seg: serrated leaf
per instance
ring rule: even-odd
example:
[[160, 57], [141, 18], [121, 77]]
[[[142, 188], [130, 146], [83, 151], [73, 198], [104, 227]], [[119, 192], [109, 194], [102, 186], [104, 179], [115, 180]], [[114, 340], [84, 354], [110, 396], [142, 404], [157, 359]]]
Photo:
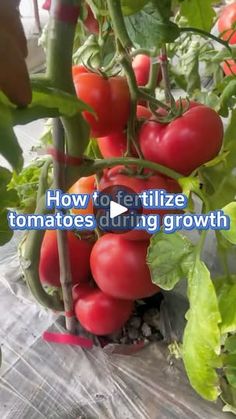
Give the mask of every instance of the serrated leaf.
[[162, 21], [158, 12], [153, 6], [152, 4], [147, 4], [140, 12], [130, 16], [125, 17], [125, 22], [129, 36], [135, 46], [142, 48], [149, 48], [147, 49], [155, 48], [159, 45], [166, 43], [173, 42], [179, 37], [180, 33], [178, 26], [174, 23], [170, 21], [166, 20]]
[[235, 245], [236, 245], [236, 202], [233, 202], [221, 209], [224, 211], [225, 215], [228, 215], [230, 218], [230, 230], [221, 230], [221, 233], [225, 238], [227, 240], [231, 243]]
[[6, 244], [11, 239], [13, 235], [13, 231], [9, 228], [7, 217], [8, 211], [6, 210], [4, 210], [0, 212], [0, 246], [2, 246]]
[[190, 308], [186, 315], [187, 323], [184, 333], [182, 351], [183, 359], [189, 380], [193, 388], [204, 398], [210, 401], [215, 401], [220, 393], [219, 386], [219, 378], [216, 371], [221, 365], [220, 358], [221, 338], [219, 325], [221, 320], [216, 293], [208, 270], [202, 261], [197, 259], [189, 275], [188, 282], [188, 292]]
[[195, 28], [202, 29], [209, 32], [211, 31], [216, 14], [212, 5], [212, 0], [184, 0], [181, 4], [180, 10], [181, 16], [188, 20], [188, 25]]
[[193, 245], [187, 238], [178, 233], [168, 235], [162, 232], [159, 232], [152, 237], [150, 243], [147, 254], [147, 262], [151, 275], [152, 282], [165, 290], [171, 290], [180, 280], [185, 278], [192, 263], [192, 257]]
[[77, 98], [76, 96], [55, 88], [47, 86], [39, 81], [35, 80], [32, 83], [32, 92], [33, 96], [31, 105], [28, 107], [32, 108], [35, 106], [42, 106], [53, 109], [58, 109], [60, 114], [71, 117], [77, 114], [78, 112], [87, 111], [94, 113], [91, 107], [82, 101]]
[[1, 114], [0, 123], [0, 154], [7, 160], [14, 170], [18, 172], [20, 171], [23, 165], [23, 161], [22, 150], [18, 142], [15, 134], [13, 128], [12, 118], [10, 108], [1, 104], [0, 105], [0, 116]]

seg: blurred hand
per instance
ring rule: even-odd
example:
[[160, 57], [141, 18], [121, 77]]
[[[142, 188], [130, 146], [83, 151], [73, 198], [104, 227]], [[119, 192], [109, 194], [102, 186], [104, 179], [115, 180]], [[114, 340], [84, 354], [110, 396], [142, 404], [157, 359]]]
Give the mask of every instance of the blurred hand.
[[27, 106], [31, 101], [31, 90], [28, 73], [25, 61], [25, 57], [27, 56], [27, 44], [18, 9], [20, 0], [0, 0], [0, 88], [10, 101], [19, 106]]

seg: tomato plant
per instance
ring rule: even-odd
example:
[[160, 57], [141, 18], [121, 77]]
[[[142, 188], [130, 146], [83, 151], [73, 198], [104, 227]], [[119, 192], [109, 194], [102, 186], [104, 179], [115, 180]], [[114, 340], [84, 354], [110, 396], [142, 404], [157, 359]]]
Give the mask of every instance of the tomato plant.
[[[123, 234], [104, 234], [96, 230], [93, 236], [97, 238], [94, 248], [84, 233], [80, 239], [71, 231], [58, 231], [59, 247], [55, 230], [46, 230], [44, 238], [41, 229], [27, 230], [21, 256], [25, 279], [33, 295], [41, 305], [64, 314], [68, 331], [74, 334], [76, 318], [71, 317], [75, 297], [77, 317], [86, 330], [98, 335], [108, 334], [122, 327], [131, 314], [135, 300], [151, 296], [163, 288], [168, 307], [179, 307], [178, 290], [173, 290], [184, 277], [189, 310], [181, 316], [181, 355], [190, 384], [206, 400], [215, 402], [220, 395], [226, 406], [225, 410], [236, 413], [235, 310], [236, 291], [234, 270], [230, 264], [231, 258], [235, 260], [236, 133], [235, 30], [236, 2], [221, 9], [218, 22], [219, 36], [215, 34], [217, 11], [212, 0], [165, 0], [161, 1], [131, 0], [55, 0], [49, 16], [49, 26], [42, 31], [41, 43], [46, 50], [46, 71], [29, 76], [26, 63], [27, 44], [17, 8], [19, 1], [0, 2], [0, 49], [2, 53], [0, 67], [0, 153], [4, 160], [0, 169], [0, 245], [7, 243], [13, 234], [10, 224], [9, 211], [20, 213], [30, 208], [40, 222], [49, 215], [52, 219], [65, 214], [74, 220], [92, 212], [91, 199], [87, 209], [46, 213], [45, 197], [48, 189], [78, 193], [94, 192], [96, 178], [99, 189], [120, 184], [140, 193], [144, 189], [164, 189], [169, 192], [183, 192], [189, 200], [184, 215], [190, 218], [196, 214], [203, 218], [223, 210], [230, 220], [230, 229], [209, 231], [204, 228], [196, 234], [184, 235], [182, 231], [168, 234], [162, 229], [151, 237], [144, 231], [133, 231]], [[49, 153], [41, 158], [43, 163], [37, 166], [35, 160], [23, 171], [24, 155], [14, 127], [49, 117], [38, 154]], [[217, 266], [211, 252], [205, 251], [212, 236], [216, 250]], [[148, 211], [160, 214], [163, 224], [165, 212], [155, 208]], [[50, 293], [46, 284], [62, 288]], [[92, 286], [91, 270], [99, 290]], [[43, 7], [51, 8], [49, 0]], [[66, 249], [66, 236], [68, 240], [68, 253]]]
[[[57, 243], [57, 236], [55, 230], [47, 230], [45, 234], [41, 248], [39, 268], [39, 273], [41, 282], [47, 285], [55, 287], [60, 287], [60, 280], [59, 257]], [[92, 245], [92, 244], [87, 241], [78, 239], [72, 232], [68, 232], [68, 245], [70, 265], [71, 267], [72, 283], [75, 284], [88, 281], [90, 272], [89, 261]]]
[[235, 23], [236, 25], [236, 4], [232, 3], [222, 8], [219, 18], [218, 22], [218, 26], [219, 32], [220, 32], [223, 39], [228, 40], [229, 38], [229, 43], [231, 44], [235, 44], [236, 42]]
[[[151, 64], [151, 58], [148, 56], [143, 54], [139, 54], [134, 57], [132, 64], [134, 71], [137, 83], [140, 86], [144, 86], [148, 83], [150, 74]], [[162, 76], [160, 71], [158, 71], [156, 82], [157, 86], [161, 80]]]
[[98, 22], [94, 16], [92, 11], [90, 7], [88, 5], [87, 10], [87, 16], [85, 20], [84, 19], [84, 24], [87, 29], [89, 33], [96, 34], [99, 32], [99, 26]]
[[98, 74], [86, 71], [85, 73], [77, 74], [74, 78], [75, 89], [78, 97], [93, 108], [96, 114], [96, 116], [86, 111], [84, 113], [85, 118], [91, 126], [93, 136], [99, 137], [111, 134], [124, 128], [128, 120], [130, 108], [130, 96], [128, 86], [125, 78], [117, 76], [118, 77], [112, 77], [107, 79]]
[[129, 318], [133, 310], [134, 306], [132, 301], [117, 299], [109, 296], [99, 290], [95, 290], [87, 294], [80, 297], [76, 303], [75, 308], [76, 316], [82, 326], [88, 331], [96, 335], [107, 335], [118, 331], [126, 322]]
[[[152, 189], [156, 189], [165, 190], [173, 193], [176, 192], [176, 193], [181, 191], [181, 189], [177, 182], [161, 175], [157, 174], [148, 176], [148, 173], [144, 173], [143, 177], [138, 175], [138, 173], [136, 177], [135, 175], [131, 176], [124, 172], [124, 167], [119, 166], [111, 169], [106, 172], [101, 179], [99, 185], [99, 189], [102, 190], [109, 187], [118, 185], [126, 187], [130, 189], [134, 192], [138, 194], [145, 190]], [[135, 229], [121, 234], [121, 236], [126, 239], [133, 240], [146, 240], [151, 236], [145, 231]], [[153, 213], [162, 216], [167, 212], [165, 210], [149, 209], [144, 209], [142, 214], [149, 214]]]
[[233, 60], [227, 60], [227, 61], [223, 63], [223, 70], [226, 76], [228, 76], [235, 75], [236, 73], [236, 62]]
[[152, 120], [145, 123], [141, 128], [139, 137], [141, 149], [145, 158], [164, 165], [165, 166], [171, 168], [184, 175], [188, 175], [200, 166], [217, 156], [222, 147], [223, 135], [223, 125], [221, 120], [217, 113], [209, 107], [203, 106], [192, 107], [180, 117], [167, 124], [162, 124]]
[[91, 255], [91, 267], [93, 278], [100, 289], [105, 293], [113, 297], [130, 300], [134, 300], [144, 298], [153, 295], [160, 290], [151, 281], [150, 273], [146, 261], [146, 255], [148, 246], [148, 242], [144, 241], [128, 241], [117, 235], [113, 234], [106, 234], [97, 241], [93, 248]]
[[149, 1], [147, 0], [138, 0], [134, 2], [131, 0], [121, 0], [121, 5], [124, 15], [131, 15], [136, 13], [145, 6], [145, 4]]
[[82, 298], [87, 295], [91, 293], [93, 289], [90, 284], [86, 282], [87, 283], [79, 283], [75, 284], [72, 288], [72, 296], [74, 304], [78, 301], [78, 299]]
[[[96, 180], [94, 175], [86, 177], [82, 177], [75, 182], [70, 188], [68, 192], [72, 194], [87, 194], [91, 195], [94, 191], [96, 188]], [[72, 213], [77, 214], [92, 214], [93, 212], [93, 204], [92, 197], [90, 197], [88, 204], [86, 209], [80, 209], [74, 208], [72, 209]]]
[[[98, 145], [101, 153], [104, 158], [117, 157], [123, 156], [127, 149], [127, 134], [124, 130], [119, 132], [115, 133], [105, 137], [98, 138]], [[139, 120], [148, 119], [152, 115], [150, 110], [143, 106], [139, 105], [137, 107], [137, 119]], [[134, 146], [132, 148], [132, 154], [137, 157], [137, 152]]]

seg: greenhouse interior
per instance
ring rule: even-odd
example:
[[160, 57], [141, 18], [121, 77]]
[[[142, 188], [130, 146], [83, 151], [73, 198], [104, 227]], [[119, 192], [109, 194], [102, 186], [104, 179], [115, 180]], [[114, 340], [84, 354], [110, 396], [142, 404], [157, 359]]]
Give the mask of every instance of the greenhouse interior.
[[236, 415], [236, 0], [0, 0], [0, 364], [0, 419], [233, 419]]

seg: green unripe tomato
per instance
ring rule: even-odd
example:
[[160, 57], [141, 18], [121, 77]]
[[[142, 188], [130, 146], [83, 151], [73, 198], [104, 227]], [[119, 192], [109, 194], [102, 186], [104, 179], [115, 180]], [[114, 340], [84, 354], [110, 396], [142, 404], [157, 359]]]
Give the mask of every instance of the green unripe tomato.
[[140, 10], [147, 4], [149, 0], [121, 0], [122, 11], [125, 16], [131, 15], [136, 13]]

